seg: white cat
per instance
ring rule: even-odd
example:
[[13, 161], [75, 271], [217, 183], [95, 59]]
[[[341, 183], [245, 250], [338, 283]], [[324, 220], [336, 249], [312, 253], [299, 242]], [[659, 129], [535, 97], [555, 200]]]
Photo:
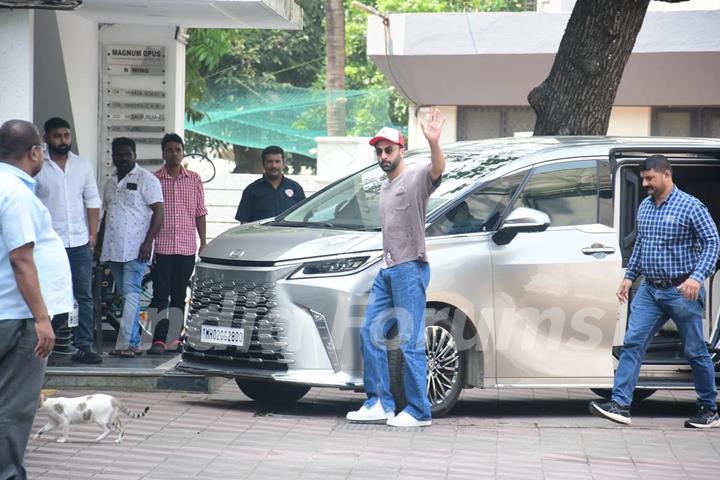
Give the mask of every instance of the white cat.
[[49, 421], [34, 436], [35, 440], [44, 433], [58, 427], [62, 427], [62, 433], [55, 441], [62, 443], [66, 442], [71, 424], [94, 422], [105, 430], [94, 440], [97, 442], [101, 441], [114, 429], [119, 432], [115, 443], [121, 443], [124, 433], [124, 428], [118, 416], [120, 411], [133, 418], [143, 417], [149, 409], [149, 405], [141, 412], [133, 412], [127, 409], [120, 401], [109, 395], [103, 394], [96, 394], [73, 398], [59, 397], [47, 398], [41, 393], [40, 408], [48, 413]]

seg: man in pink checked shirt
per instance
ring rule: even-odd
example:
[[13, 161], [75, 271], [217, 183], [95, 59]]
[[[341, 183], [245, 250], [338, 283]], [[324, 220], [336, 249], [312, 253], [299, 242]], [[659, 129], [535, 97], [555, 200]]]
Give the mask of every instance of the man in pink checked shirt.
[[[201, 179], [199, 175], [184, 168], [181, 163], [184, 157], [184, 143], [181, 137], [173, 132], [164, 136], [161, 143], [162, 153], [165, 164], [155, 175], [160, 181], [165, 201], [165, 224], [155, 240], [155, 263], [153, 271], [153, 298], [149, 307], [152, 314], [157, 313], [159, 321], [155, 329], [152, 345], [147, 353], [156, 355], [163, 354], [166, 348], [176, 349], [178, 342], [175, 331], [178, 334], [184, 320], [187, 287], [194, 268], [196, 253], [200, 255], [206, 244], [206, 219], [207, 211], [204, 201], [204, 192]], [[174, 338], [166, 345], [170, 321]], [[198, 247], [197, 240], [198, 236], [200, 241]]]

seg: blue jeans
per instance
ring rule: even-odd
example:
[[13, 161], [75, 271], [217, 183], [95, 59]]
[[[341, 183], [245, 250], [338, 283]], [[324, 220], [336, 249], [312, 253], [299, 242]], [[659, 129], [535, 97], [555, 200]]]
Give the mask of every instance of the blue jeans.
[[395, 410], [395, 404], [390, 388], [386, 341], [386, 333], [397, 323], [401, 349], [405, 360], [404, 385], [407, 404], [404, 410], [418, 420], [428, 420], [432, 417], [427, 392], [427, 365], [424, 330], [425, 324], [426, 291], [430, 278], [430, 269], [427, 263], [419, 261], [411, 261], [381, 270], [376, 277], [370, 293], [369, 302], [360, 334], [361, 338], [361, 348], [364, 359], [364, 388], [368, 398], [364, 405], [369, 408], [379, 400], [385, 411]]
[[78, 305], [79, 314], [78, 325], [74, 331], [75, 336], [74, 341], [74, 345], [79, 348], [91, 346], [94, 342], [94, 318], [93, 313], [94, 307], [92, 293], [92, 252], [88, 244], [76, 247], [66, 248], [71, 270], [72, 280], [73, 294]]
[[714, 367], [703, 336], [702, 323], [705, 293], [704, 288], [700, 289], [698, 301], [687, 300], [676, 288], [659, 289], [643, 283], [632, 300], [631, 313], [615, 377], [612, 399], [622, 406], [628, 406], [632, 403], [633, 392], [637, 382], [646, 351], [654, 336], [670, 317], [674, 320], [683, 341], [684, 353], [691, 366], [695, 387], [698, 397], [698, 404], [707, 407], [712, 410], [716, 410], [716, 392]]
[[139, 347], [141, 338], [140, 333], [139, 316], [140, 310], [140, 299], [142, 280], [148, 263], [136, 259], [128, 262], [108, 262], [112, 272], [116, 286], [123, 297], [123, 312], [121, 325], [116, 344], [116, 349], [126, 349], [130, 347], [136, 348]]

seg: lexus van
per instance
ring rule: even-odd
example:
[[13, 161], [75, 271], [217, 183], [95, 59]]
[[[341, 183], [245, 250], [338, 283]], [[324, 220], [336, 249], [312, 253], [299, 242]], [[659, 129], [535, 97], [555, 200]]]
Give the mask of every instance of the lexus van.
[[[669, 157], [677, 186], [703, 201], [716, 223], [720, 221], [720, 140], [680, 138], [532, 137], [463, 142], [444, 146], [447, 164], [443, 179], [428, 203], [426, 242], [432, 272], [427, 297], [425, 334], [428, 364], [427, 391], [435, 417], [450, 411], [464, 388], [569, 388], [587, 387], [605, 396], [610, 390], [630, 307], [619, 304], [615, 295], [634, 245], [636, 212], [646, 193], [641, 186], [638, 164], [652, 153]], [[241, 391], [259, 402], [296, 402], [313, 386], [361, 390], [363, 381], [359, 334], [371, 284], [381, 265], [382, 244], [378, 200], [385, 173], [376, 164], [334, 183], [277, 217], [235, 227], [209, 243], [196, 267], [180, 370], [235, 379]], [[690, 367], [683, 357], [681, 341], [671, 319], [650, 344], [635, 397], [647, 397], [657, 389], [693, 389]], [[717, 273], [706, 280], [704, 330], [714, 361], [718, 363], [720, 284]], [[391, 327], [387, 342], [391, 381], [399, 409], [403, 406], [402, 376], [403, 360]], [[406, 164], [430, 162], [429, 150], [407, 152]]]

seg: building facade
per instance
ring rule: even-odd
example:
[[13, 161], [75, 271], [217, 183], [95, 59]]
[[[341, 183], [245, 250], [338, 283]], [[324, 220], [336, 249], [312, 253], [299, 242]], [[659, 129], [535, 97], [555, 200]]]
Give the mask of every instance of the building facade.
[[6, 0], [2, 4], [17, 3], [17, 8], [0, 8], [0, 70], [4, 73], [0, 78], [0, 120], [19, 118], [31, 120], [41, 127], [46, 119], [57, 116], [67, 119], [73, 127], [73, 149], [96, 166], [98, 182], [101, 186], [111, 173], [110, 144], [113, 137], [129, 136], [138, 142], [138, 163], [153, 170], [161, 164], [160, 141], [164, 132], [184, 132], [185, 57], [186, 27], [222, 28], [302, 29], [302, 9], [292, 0], [85, 0]]
[[[537, 12], [392, 14], [387, 26], [377, 17], [370, 17], [368, 33], [368, 55], [412, 105], [409, 123], [409, 142], [411, 147], [425, 144], [417, 122], [423, 118], [423, 106], [438, 104], [448, 120], [444, 133], [445, 141], [466, 140], [526, 134], [534, 129], [535, 115], [527, 101], [528, 92], [543, 81], [549, 73], [573, 6], [573, 0], [537, 1]], [[626, 67], [614, 104], [608, 135], [663, 135], [720, 137], [720, 37], [716, 34], [720, 19], [720, 5], [714, 0], [700, 0], [675, 4], [653, 1]]]

